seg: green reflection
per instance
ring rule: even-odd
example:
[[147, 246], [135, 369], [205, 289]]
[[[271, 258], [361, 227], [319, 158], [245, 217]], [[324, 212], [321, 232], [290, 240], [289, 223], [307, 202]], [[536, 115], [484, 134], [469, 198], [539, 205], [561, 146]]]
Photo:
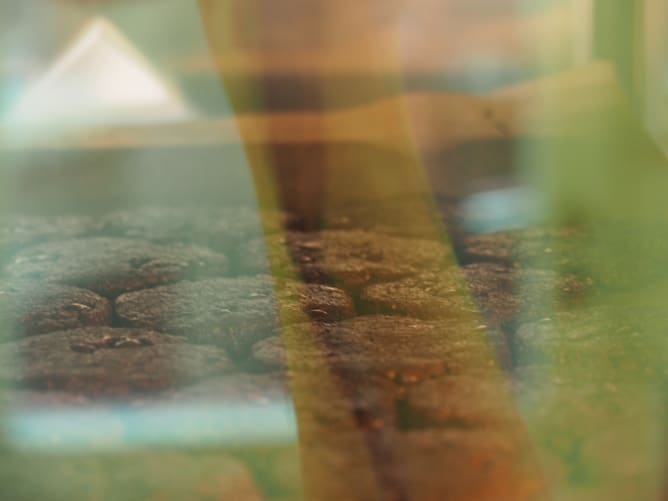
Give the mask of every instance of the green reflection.
[[[668, 164], [642, 127], [612, 71], [599, 64], [576, 69], [535, 87], [540, 104], [532, 109], [534, 121], [530, 122], [543, 139], [524, 142], [529, 154], [524, 164], [526, 179], [541, 193], [552, 224], [573, 228], [571, 235], [556, 233], [541, 243], [550, 251], [523, 261], [524, 266], [552, 267], [563, 276], [571, 274], [593, 285], [576, 305], [563, 304], [559, 297], [540, 297], [550, 312], [541, 320], [522, 323], [516, 334], [520, 400], [524, 415], [557, 499], [658, 499], [662, 488], [664, 468], [666, 332], [665, 301], [667, 291], [666, 227], [668, 180]], [[537, 103], [527, 94], [527, 102]], [[570, 92], [567, 87], [577, 81]]]

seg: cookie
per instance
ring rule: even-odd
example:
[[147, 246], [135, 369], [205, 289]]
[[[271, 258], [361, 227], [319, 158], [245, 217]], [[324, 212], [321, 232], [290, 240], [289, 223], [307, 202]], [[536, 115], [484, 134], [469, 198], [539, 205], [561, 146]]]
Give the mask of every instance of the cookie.
[[82, 237], [96, 234], [100, 228], [99, 224], [93, 219], [85, 216], [69, 215], [44, 217], [40, 216], [22, 216], [9, 214], [0, 217], [0, 258], [8, 256], [30, 245], [43, 242]]
[[254, 343], [251, 349], [251, 354], [253, 361], [257, 363], [261, 366], [268, 369], [285, 369], [287, 366], [287, 354], [285, 345], [281, 337], [277, 336], [271, 336]]
[[443, 272], [423, 274], [398, 281], [373, 285], [364, 289], [361, 297], [372, 311], [411, 316], [418, 318], [452, 320], [469, 317], [481, 310], [490, 325], [497, 327], [523, 319], [538, 319], [548, 314], [561, 304], [572, 304], [587, 292], [591, 284], [571, 276], [564, 277], [553, 271], [541, 269], [529, 269], [521, 270], [493, 263], [475, 263], [461, 268], [453, 267]]
[[[307, 284], [297, 281], [276, 279], [274, 281], [276, 294], [280, 301], [281, 313], [281, 318], [284, 323], [300, 322], [309, 319], [319, 322], [329, 323], [352, 317], [355, 313], [355, 307], [350, 296], [340, 289], [331, 286], [320, 284]], [[303, 313], [307, 314], [305, 318]]]
[[248, 242], [263, 237], [265, 233], [271, 234], [283, 232], [285, 226], [290, 224], [290, 216], [278, 211], [262, 211], [258, 208], [244, 207], [204, 208], [178, 208], [154, 207], [113, 212], [102, 219], [102, 228], [106, 235], [128, 238], [137, 238], [162, 243], [176, 242], [201, 245], [223, 252], [231, 261], [230, 266], [233, 274], [241, 274], [244, 270], [238, 269], [238, 261]]
[[578, 268], [578, 262], [582, 260], [585, 254], [587, 242], [586, 233], [580, 227], [534, 227], [522, 229], [482, 234], [470, 234], [464, 237], [460, 245], [463, 263], [486, 262], [493, 262], [506, 265], [517, 265], [521, 267], [544, 268], [573, 271]]
[[87, 327], [34, 336], [0, 345], [0, 378], [5, 384], [39, 390], [48, 389], [89, 396], [119, 396], [136, 392], [153, 392], [187, 384], [205, 377], [229, 371], [232, 367], [225, 351], [216, 347], [190, 345], [182, 338], [143, 329], [124, 329], [105, 327]]
[[506, 265], [510, 265], [515, 264], [518, 258], [515, 253], [515, 248], [518, 238], [517, 234], [512, 232], [495, 232], [497, 233], [477, 234], [469, 234], [464, 236], [458, 246], [460, 256], [463, 263], [490, 262]]
[[455, 322], [477, 313], [475, 305], [467, 293], [464, 275], [459, 267], [452, 267], [443, 272], [426, 273], [396, 281], [372, 285], [363, 289], [360, 297], [366, 304], [371, 312], [403, 315], [416, 318], [451, 320]]
[[491, 325], [502, 325], [531, 320], [538, 320], [559, 311], [574, 307], [594, 293], [592, 279], [580, 278], [572, 274], [563, 274], [553, 270], [535, 268], [519, 269], [488, 263], [477, 263], [463, 267], [467, 285]]
[[128, 293], [118, 297], [115, 304], [117, 317], [126, 325], [145, 327], [188, 337], [196, 341], [224, 346], [237, 352], [249, 349], [255, 341], [279, 333], [282, 324], [307, 320], [311, 317], [320, 321], [333, 321], [351, 316], [354, 312], [351, 299], [344, 293], [336, 288], [320, 285], [305, 285], [289, 281], [277, 285], [278, 300], [274, 293], [274, 284], [271, 278], [266, 276], [223, 278], [196, 281], [185, 281], [170, 285]]
[[201, 247], [176, 244], [160, 245], [140, 240], [100, 237], [95, 238], [66, 240], [38, 245], [18, 253], [6, 267], [6, 272], [11, 278], [19, 279], [40, 280], [76, 286], [92, 290], [106, 297], [113, 297], [123, 292], [164, 284], [187, 278], [206, 277], [224, 274], [229, 266], [225, 255]]
[[320, 361], [313, 358], [314, 353], [333, 368], [363, 374], [380, 374], [389, 379], [410, 385], [421, 380], [443, 374], [454, 374], [464, 371], [486, 371], [496, 366], [493, 350], [485, 337], [484, 326], [443, 322], [434, 322], [394, 316], [368, 315], [330, 324], [321, 324], [313, 326], [301, 325], [286, 330], [286, 345], [294, 351], [290, 354], [291, 370], [305, 370], [318, 369]]
[[349, 292], [353, 292], [366, 285], [414, 275], [422, 271], [441, 268], [453, 263], [453, 256], [450, 248], [442, 242], [423, 239], [411, 239], [359, 230], [353, 231], [330, 230], [314, 233], [291, 233], [286, 236], [276, 235], [268, 237], [266, 241], [254, 241], [243, 259], [246, 269], [252, 269], [268, 259], [273, 274], [290, 277], [296, 272], [309, 282], [333, 284]]
[[0, 320], [3, 326], [2, 338], [21, 337], [50, 332], [89, 326], [102, 326], [111, 324], [111, 306], [108, 300], [89, 290], [62, 285], [38, 282], [19, 282], [19, 283], [0, 285]]

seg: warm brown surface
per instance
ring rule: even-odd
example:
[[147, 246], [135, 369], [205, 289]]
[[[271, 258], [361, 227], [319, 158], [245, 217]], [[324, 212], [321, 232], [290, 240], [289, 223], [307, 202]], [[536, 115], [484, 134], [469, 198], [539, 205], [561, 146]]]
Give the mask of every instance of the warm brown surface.
[[211, 118], [189, 123], [63, 131], [49, 130], [7, 131], [0, 140], [0, 149], [11, 150], [49, 149], [64, 150], [126, 148], [186, 147], [240, 143], [242, 132], [245, 145], [362, 142], [390, 148], [404, 148], [407, 140], [414, 141], [420, 153], [427, 155], [473, 141], [499, 141], [528, 136], [544, 137], [556, 131], [563, 131], [575, 125], [572, 134], [593, 124], [597, 117], [620, 113], [628, 104], [611, 68], [602, 62], [572, 69], [555, 75], [503, 90], [489, 96], [479, 96], [438, 92], [408, 93], [400, 96], [380, 98], [366, 104], [324, 112], [312, 111], [278, 112], [266, 114], [247, 113], [232, 117]]
[[[451, 71], [468, 63], [474, 65], [476, 57], [493, 57], [507, 65], [540, 64], [547, 58], [566, 60], [570, 57], [572, 28], [569, 9], [563, 5], [522, 11], [522, 2], [513, 0], [492, 5], [461, 0], [434, 1], [430, 0], [401, 0], [358, 2], [351, 0], [313, 4], [298, 0], [279, 5], [267, 0], [256, 0], [237, 5], [214, 1], [204, 0], [199, 2], [208, 37], [225, 40], [225, 49], [216, 53], [218, 66], [228, 71], [335, 72], [388, 70], [402, 65], [413, 71]], [[536, 49], [539, 43], [545, 47], [542, 51]], [[213, 47], [221, 47], [215, 41]]]
[[[134, 148], [168, 146], [190, 146], [240, 142], [239, 129], [244, 130], [245, 144], [264, 143], [298, 143], [359, 141], [391, 145], [404, 134], [404, 122], [411, 122], [415, 112], [416, 135], [429, 148], [439, 148], [462, 140], [503, 136], [505, 123], [497, 124], [487, 108], [495, 106], [483, 99], [464, 95], [430, 94], [407, 97], [405, 114], [397, 114], [397, 104], [403, 104], [403, 98], [392, 98], [346, 110], [323, 113], [309, 112], [278, 113], [266, 115], [245, 115], [234, 118], [210, 119], [192, 123], [156, 125], [148, 127], [121, 127], [106, 129], [74, 130], [62, 135], [55, 131], [27, 131], [23, 135], [7, 134], [0, 146], [7, 148], [43, 148], [59, 150], [101, 148]], [[449, 134], [436, 137], [432, 132], [456, 121], [459, 125]]]

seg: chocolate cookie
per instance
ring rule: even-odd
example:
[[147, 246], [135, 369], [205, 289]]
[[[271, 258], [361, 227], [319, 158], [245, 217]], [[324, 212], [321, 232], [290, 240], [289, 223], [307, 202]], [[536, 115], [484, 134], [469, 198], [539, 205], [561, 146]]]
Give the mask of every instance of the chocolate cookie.
[[265, 368], [272, 369], [285, 369], [287, 366], [287, 357], [286, 348], [281, 337], [277, 336], [271, 336], [257, 342], [252, 346], [251, 353], [253, 360]]
[[554, 312], [572, 308], [595, 293], [592, 279], [580, 278], [575, 275], [547, 269], [518, 269], [486, 263], [463, 266], [467, 284], [478, 304], [488, 320], [493, 326], [529, 320], [537, 320], [548, 316]]
[[328, 230], [316, 233], [291, 233], [286, 236], [277, 235], [268, 237], [266, 242], [258, 241], [254, 242], [242, 260], [247, 269], [257, 268], [259, 263], [266, 262], [267, 255], [271, 264], [272, 273], [281, 276], [293, 276], [295, 270], [308, 282], [330, 283], [341, 287], [348, 291], [354, 291], [366, 285], [392, 280], [407, 276], [411, 276], [422, 271], [438, 269], [453, 263], [453, 256], [450, 248], [442, 242], [422, 239], [409, 239], [365, 231]]
[[127, 393], [156, 391], [190, 383], [202, 378], [230, 370], [231, 364], [224, 350], [215, 347], [190, 345], [182, 338], [143, 329], [118, 329], [106, 327], [88, 327], [34, 336], [0, 345], [0, 378], [7, 384], [36, 389], [52, 389], [92, 396], [121, 396]]
[[439, 319], [456, 321], [476, 313], [476, 307], [467, 292], [463, 273], [459, 267], [452, 267], [443, 272], [426, 273], [396, 281], [372, 285], [362, 290], [361, 297], [371, 311], [378, 313], [398, 314], [425, 319]]
[[12, 284], [0, 285], [0, 321], [3, 327], [2, 339], [12, 337], [20, 337], [81, 327], [111, 325], [111, 307], [108, 300], [88, 290], [55, 284], [39, 282], [20, 282]]
[[333, 322], [354, 316], [355, 310], [352, 300], [344, 291], [335, 287], [321, 284], [305, 284], [299, 281], [274, 279], [275, 291], [280, 302], [281, 318], [284, 323], [290, 323], [301, 322], [309, 319], [323, 323]]
[[[280, 270], [280, 276], [289, 276], [291, 261], [289, 257], [289, 250], [287, 246], [287, 238], [280, 234], [277, 234], [253, 239], [243, 245], [239, 255], [238, 264], [237, 268], [240, 272], [248, 275], [267, 274], [277, 275]], [[273, 268], [277, 268], [275, 272]]]
[[495, 232], [497, 233], [477, 234], [472, 234], [464, 236], [458, 247], [460, 252], [461, 258], [463, 263], [489, 262], [498, 263], [505, 265], [510, 265], [515, 264], [518, 258], [515, 253], [515, 248], [518, 238], [517, 234], [513, 232]]
[[6, 272], [13, 278], [49, 281], [86, 288], [108, 297], [113, 297], [124, 292], [195, 277], [206, 277], [224, 274], [228, 266], [226, 256], [201, 247], [176, 244], [160, 245], [138, 240], [98, 237], [96, 238], [67, 240], [37, 245], [18, 253], [6, 267]]
[[485, 337], [484, 326], [445, 322], [431, 322], [401, 317], [372, 315], [359, 317], [332, 324], [322, 324], [315, 326], [303, 326], [313, 329], [300, 339], [300, 330], [287, 329], [285, 336], [293, 336], [285, 343], [294, 352], [290, 354], [291, 370], [312, 369], [317, 361], [312, 358], [314, 351], [331, 367], [351, 371], [372, 374], [382, 374], [389, 379], [410, 384], [431, 377], [447, 373], [454, 374], [464, 371], [486, 371], [495, 367], [493, 350]]
[[[263, 237], [265, 233], [271, 234], [282, 232], [286, 225], [290, 225], [290, 219], [286, 214], [276, 211], [261, 211], [257, 208], [243, 207], [209, 208], [162, 208], [157, 207], [134, 210], [117, 211], [103, 218], [103, 231], [109, 235], [130, 238], [137, 238], [160, 243], [169, 243], [176, 242], [201, 245], [223, 252], [230, 260], [231, 274], [242, 274], [245, 270], [239, 268], [240, 253], [244, 252], [248, 242]], [[263, 271], [268, 268], [264, 264]]]
[[193, 282], [185, 281], [170, 285], [128, 293], [116, 298], [116, 311], [118, 318], [126, 325], [149, 328], [180, 335], [202, 342], [222, 345], [236, 351], [248, 349], [255, 341], [278, 333], [282, 324], [303, 321], [311, 317], [321, 321], [333, 321], [351, 316], [353, 312], [352, 302], [346, 294], [336, 288], [319, 285], [306, 285], [288, 281], [277, 284], [277, 297], [274, 293], [274, 284], [271, 278], [266, 276], [221, 278]]
[[476, 263], [459, 268], [453, 267], [441, 273], [428, 273], [394, 282], [373, 285], [363, 290], [361, 297], [377, 312], [401, 314], [427, 319], [455, 319], [475, 314], [477, 307], [471, 300], [471, 293], [490, 325], [499, 326], [522, 319], [538, 319], [563, 305], [576, 303], [591, 287], [591, 282], [580, 280], [573, 276], [561, 276], [553, 271], [542, 269], [519, 269], [493, 263]]
[[494, 233], [467, 235], [460, 245], [463, 263], [484, 262], [494, 262], [506, 265], [517, 265], [523, 267], [545, 267], [551, 269], [574, 271], [583, 265], [582, 261], [585, 256], [587, 241], [585, 233], [582, 229], [575, 227], [547, 228], [535, 227]]
[[82, 237], [94, 234], [99, 231], [100, 226], [94, 219], [83, 216], [59, 216], [51, 217], [4, 215], [0, 220], [0, 257], [9, 255], [29, 245], [43, 242]]

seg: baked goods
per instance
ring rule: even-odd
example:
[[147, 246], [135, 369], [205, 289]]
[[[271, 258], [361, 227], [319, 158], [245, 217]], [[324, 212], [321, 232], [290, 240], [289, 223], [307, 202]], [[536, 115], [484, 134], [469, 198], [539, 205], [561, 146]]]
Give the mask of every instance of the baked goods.
[[13, 279], [39, 280], [76, 286], [92, 290], [106, 297], [113, 297], [121, 293], [189, 278], [206, 277], [224, 274], [228, 268], [228, 261], [224, 255], [205, 248], [184, 244], [161, 245], [139, 240], [104, 237], [66, 240], [35, 245], [16, 254], [6, 267], [6, 273]]
[[90, 326], [102, 326], [111, 324], [111, 306], [108, 300], [89, 290], [56, 284], [39, 282], [12, 282], [0, 285], [0, 322], [2, 326], [1, 340], [27, 336], [55, 331]]

